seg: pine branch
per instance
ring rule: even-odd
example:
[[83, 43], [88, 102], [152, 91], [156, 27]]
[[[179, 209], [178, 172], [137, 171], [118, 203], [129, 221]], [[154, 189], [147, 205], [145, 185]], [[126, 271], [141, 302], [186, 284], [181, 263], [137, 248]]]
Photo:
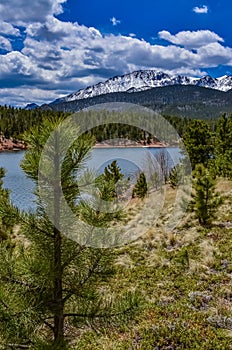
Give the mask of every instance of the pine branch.
[[[77, 296], [78, 297], [86, 300], [86, 295], [80, 292], [80, 289], [63, 289], [64, 294], [65, 293], [68, 293], [67, 297], [66, 301], [67, 300], [73, 295]], [[95, 300], [92, 298], [88, 297], [88, 300], [92, 300], [90, 299]]]
[[92, 275], [98, 266], [99, 263], [102, 257], [102, 254], [100, 254], [95, 261], [91, 268], [90, 268], [88, 273], [86, 277], [83, 281], [78, 284], [78, 287], [82, 287], [89, 279]]
[[93, 319], [100, 318], [111, 318], [127, 314], [128, 313], [132, 310], [133, 310], [134, 306], [134, 305], [122, 310], [121, 312], [117, 312], [109, 314], [96, 314], [92, 313], [88, 314], [89, 313], [83, 314], [73, 313], [69, 313], [62, 315], [65, 317], [77, 317]]
[[77, 255], [85, 249], [85, 247], [83, 246], [79, 246], [79, 249], [73, 253], [69, 259], [64, 263], [63, 263], [62, 267], [62, 271], [68, 266]]
[[[54, 326], [53, 326], [48, 322], [45, 320], [43, 321], [45, 325], [47, 325], [53, 332], [54, 330]], [[53, 317], [52, 316], [52, 318], [53, 318]]]
[[[91, 268], [90, 268], [88, 273], [85, 279], [78, 284], [77, 287], [78, 288], [82, 287], [89, 279], [92, 275], [98, 266], [98, 264], [100, 261], [102, 257], [102, 255], [101, 255], [99, 256], [98, 256]], [[64, 303], [74, 294], [76, 293], [70, 292], [67, 296], [63, 298], [63, 301]]]
[[[39, 287], [40, 289], [41, 290], [46, 290], [46, 288], [42, 287], [38, 285], [38, 286], [32, 284], [25, 281], [14, 278], [12, 278], [4, 276], [0, 276], [0, 280], [4, 282], [8, 282], [13, 284], [17, 284], [23, 287], [26, 287], [31, 289], [32, 290], [38, 290]], [[1, 303], [1, 299], [0, 301]]]
[[[53, 235], [48, 233], [49, 232], [42, 229], [36, 225], [37, 224], [33, 221], [34, 222], [29, 222], [29, 221], [25, 219], [21, 216], [20, 219], [21, 222], [27, 225], [30, 224], [31, 227], [36, 229], [47, 236], [47, 237], [52, 238], [53, 238]], [[30, 216], [29, 219], [30, 221]]]
[[4, 282], [11, 282], [11, 283], [20, 285], [26, 287], [34, 289], [36, 289], [36, 287], [28, 283], [17, 279], [6, 277], [0, 277], [0, 281], [1, 280]]

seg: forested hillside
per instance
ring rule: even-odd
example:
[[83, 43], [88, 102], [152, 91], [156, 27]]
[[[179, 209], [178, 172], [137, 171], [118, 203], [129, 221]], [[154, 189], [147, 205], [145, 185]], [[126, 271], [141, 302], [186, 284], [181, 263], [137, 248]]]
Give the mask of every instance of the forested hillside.
[[205, 119], [218, 118], [224, 113], [230, 113], [232, 110], [232, 91], [224, 92], [207, 88], [196, 86], [187, 85], [187, 86], [174, 85], [155, 88], [144, 91], [130, 93], [126, 92], [111, 93], [84, 99], [67, 102], [56, 102], [41, 106], [42, 109], [73, 112], [92, 106], [103, 103], [122, 102], [138, 104], [149, 108], [162, 114], [175, 115], [180, 117], [197, 118]]
[[[59, 118], [63, 116], [67, 116], [71, 113], [48, 110], [37, 109], [31, 110], [26, 110], [12, 107], [0, 106], [0, 132], [7, 138], [21, 139], [24, 132], [36, 125], [40, 125], [43, 120], [48, 119], [52, 117]], [[148, 144], [154, 141], [152, 136], [135, 128], [114, 124], [109, 124], [111, 125], [100, 126], [91, 132], [95, 137], [97, 142], [102, 142], [100, 141], [119, 137], [126, 138], [126, 137], [134, 141], [143, 141]], [[170, 114], [161, 114], [166, 119], [167, 119], [181, 137], [190, 119], [185, 117], [183, 118]], [[213, 118], [207, 120], [208, 125], [209, 124], [212, 131], [215, 130], [216, 120]], [[106, 117], [110, 113], [105, 111]], [[93, 116], [94, 111], [90, 112]], [[200, 114], [198, 119], [201, 119]]]
[[38, 109], [32, 110], [28, 110], [6, 106], [0, 106], [0, 133], [3, 133], [6, 138], [12, 137], [19, 138], [25, 131], [30, 129], [33, 125], [38, 125], [45, 119], [49, 118], [53, 116], [57, 116], [58, 117], [63, 115], [63, 112], [47, 111], [43, 111]]

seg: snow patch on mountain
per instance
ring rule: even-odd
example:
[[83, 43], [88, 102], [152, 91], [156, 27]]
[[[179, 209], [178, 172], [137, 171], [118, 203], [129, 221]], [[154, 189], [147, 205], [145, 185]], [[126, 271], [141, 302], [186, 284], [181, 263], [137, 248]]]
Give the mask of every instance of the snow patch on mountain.
[[219, 78], [213, 78], [209, 75], [199, 78], [190, 77], [178, 75], [176, 77], [163, 72], [155, 70], [142, 70], [120, 76], [116, 76], [105, 81], [78, 91], [60, 99], [55, 100], [52, 104], [56, 104], [62, 102], [66, 102], [88, 98], [114, 92], [126, 92], [130, 93], [147, 90], [152, 88], [173, 85], [194, 85], [218, 90], [226, 92], [232, 88], [232, 76], [223, 76]]

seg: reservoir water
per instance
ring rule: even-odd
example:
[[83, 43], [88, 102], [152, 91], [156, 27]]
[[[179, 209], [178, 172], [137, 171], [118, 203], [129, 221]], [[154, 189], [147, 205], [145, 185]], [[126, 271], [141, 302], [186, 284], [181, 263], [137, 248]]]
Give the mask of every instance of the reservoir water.
[[[172, 168], [179, 160], [181, 155], [179, 148], [148, 148], [150, 149], [142, 148], [102, 148], [100, 149], [93, 149], [91, 158], [88, 163], [88, 168], [94, 169], [101, 173], [108, 164], [116, 159], [123, 173], [126, 177], [135, 178], [141, 168], [148, 162], [151, 155], [156, 156], [159, 162], [160, 155], [165, 155], [168, 159], [169, 167]], [[3, 180], [3, 186], [10, 190], [10, 197], [13, 204], [22, 210], [30, 210], [35, 208], [35, 197], [33, 193], [35, 185], [24, 173], [20, 167], [20, 164], [26, 151], [19, 151], [17, 152], [6, 152], [0, 153], [0, 167], [5, 168], [7, 172], [5, 177]]]

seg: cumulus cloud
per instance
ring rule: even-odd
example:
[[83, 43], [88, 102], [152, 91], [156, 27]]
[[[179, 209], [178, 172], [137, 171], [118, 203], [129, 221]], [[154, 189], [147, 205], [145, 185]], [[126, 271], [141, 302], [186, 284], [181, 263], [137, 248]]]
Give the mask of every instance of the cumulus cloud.
[[[132, 33], [127, 36], [110, 34], [104, 35], [95, 28], [68, 22], [59, 21], [53, 14], [62, 12], [62, 5], [66, 0], [43, 0], [31, 3], [29, 7], [27, 0], [11, 0], [10, 5], [8, 1], [1, 0], [0, 11], [0, 36], [0, 47], [6, 51], [0, 58], [0, 95], [1, 103], [20, 105], [24, 105], [24, 101], [37, 103], [48, 102], [72, 92], [116, 75], [122, 74], [141, 69], [158, 69], [174, 74], [200, 75], [204, 74], [203, 69], [210, 67], [215, 67], [219, 64], [232, 65], [232, 49], [224, 46], [222, 38], [215, 33], [207, 30], [197, 31], [184, 31], [174, 34], [164, 30], [159, 33], [159, 38], [169, 41], [169, 45], [156, 45], [139, 39]], [[19, 37], [20, 33], [16, 26], [24, 25], [24, 36], [20, 37], [23, 42], [23, 48], [18, 51], [12, 51], [11, 42], [5, 35]], [[22, 7], [24, 13], [20, 12]]]
[[69, 49], [76, 47], [77, 43], [80, 41], [95, 39], [102, 37], [101, 33], [96, 29], [92, 27], [87, 27], [83, 25], [79, 25], [77, 22], [73, 23], [69, 22], [63, 22], [57, 19], [50, 15], [45, 23], [37, 23], [29, 24], [26, 30], [27, 38], [32, 38], [37, 41], [38, 36], [40, 42], [49, 42], [54, 44], [59, 45], [67, 44]]
[[218, 43], [211, 43], [207, 45], [200, 48], [199, 47], [198, 54], [202, 65], [206, 67], [222, 65], [232, 65], [232, 49], [228, 47], [223, 46]]
[[197, 7], [197, 6], [193, 8], [193, 12], [200, 14], [207, 14], [209, 9], [208, 10], [208, 6], [204, 5], [201, 7]]
[[[19, 52], [13, 51], [5, 55], [1, 55], [0, 58], [1, 75], [1, 79], [10, 79], [13, 77], [18, 77], [22, 79], [22, 77], [29, 77], [36, 76], [38, 71], [37, 68], [36, 64], [32, 62], [32, 60], [28, 57]], [[21, 82], [21, 85], [23, 85], [23, 82]]]
[[28, 2], [28, 0], [1, 0], [0, 9], [0, 19], [5, 20], [3, 21], [9, 22], [15, 25], [20, 25], [24, 26], [28, 23], [35, 22], [42, 22], [46, 20], [47, 16], [52, 15], [57, 15], [63, 12], [62, 5], [68, 0], [46, 0], [34, 1]]
[[224, 40], [214, 32], [208, 30], [188, 31], [182, 31], [176, 34], [177, 35], [173, 35], [169, 32], [164, 30], [158, 33], [160, 38], [168, 41], [174, 44], [183, 46], [188, 48], [192, 48], [195, 49], [211, 43], [218, 42], [224, 42]]
[[114, 17], [113, 17], [109, 20], [112, 22], [113, 26], [116, 26], [122, 22]]
[[2, 36], [0, 36], [0, 49], [7, 51], [11, 51], [12, 49], [12, 47], [10, 41], [6, 38]]
[[[223, 39], [211, 31], [183, 32], [172, 35], [166, 31], [159, 32], [159, 36], [170, 42], [169, 46], [154, 45], [134, 37], [119, 35], [102, 35], [97, 29], [73, 23], [60, 21], [50, 15], [45, 23], [33, 23], [27, 26], [24, 47], [21, 52], [11, 52], [6, 55], [0, 56], [0, 65], [1, 73], [0, 86], [11, 88], [15, 87], [13, 99], [19, 103], [21, 98], [18, 94], [20, 85], [26, 96], [31, 96], [31, 101], [41, 103], [44, 93], [44, 101], [54, 99], [77, 90], [104, 80], [115, 75], [122, 74], [141, 69], [157, 69], [176, 74], [199, 75], [205, 74], [200, 69], [207, 67], [214, 67], [220, 64], [232, 65], [232, 49], [222, 45]], [[30, 88], [31, 87], [30, 95], [26, 95]], [[35, 98], [39, 88], [40, 94]], [[193, 46], [197, 49], [192, 51]], [[3, 95], [1, 100], [5, 101]]]
[[20, 36], [20, 32], [18, 28], [16, 28], [12, 25], [9, 23], [2, 21], [0, 23], [0, 34], [14, 36]]
[[44, 95], [44, 90], [39, 87], [33, 86], [35, 87], [29, 87], [31, 88], [26, 87], [23, 89], [20, 87], [15, 87], [1, 88], [0, 91], [0, 96], [1, 104], [7, 104], [5, 105], [14, 104], [14, 106], [16, 106], [20, 107], [25, 106], [33, 101], [37, 101], [38, 104], [42, 104], [48, 102], [48, 104], [51, 100], [55, 100], [57, 97], [57, 91], [50, 91], [48, 97], [45, 93]]

